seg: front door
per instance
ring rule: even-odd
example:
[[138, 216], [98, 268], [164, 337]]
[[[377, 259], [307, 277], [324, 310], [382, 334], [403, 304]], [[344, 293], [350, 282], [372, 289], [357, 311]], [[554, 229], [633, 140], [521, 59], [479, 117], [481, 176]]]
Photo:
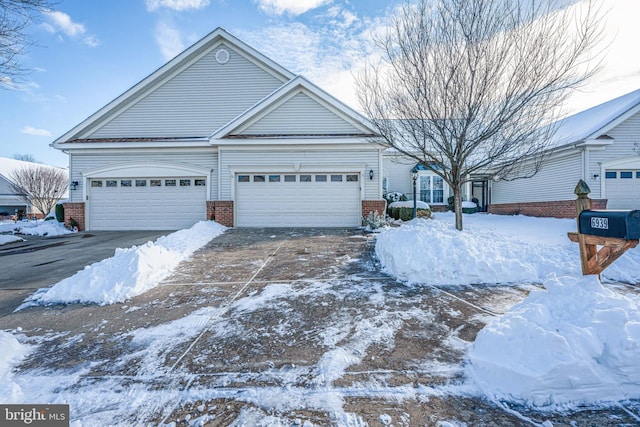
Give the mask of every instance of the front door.
[[489, 201], [488, 192], [488, 181], [484, 180], [482, 181], [472, 181], [472, 199], [477, 199], [479, 211], [486, 212]]

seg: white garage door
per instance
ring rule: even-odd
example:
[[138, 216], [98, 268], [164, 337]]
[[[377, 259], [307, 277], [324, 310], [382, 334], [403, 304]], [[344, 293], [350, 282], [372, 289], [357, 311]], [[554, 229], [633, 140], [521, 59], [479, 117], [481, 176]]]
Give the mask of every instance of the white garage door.
[[355, 227], [361, 224], [360, 174], [355, 173], [313, 173], [297, 174], [275, 173], [236, 174], [236, 219], [238, 227]]
[[175, 230], [189, 227], [199, 221], [206, 219], [206, 182], [204, 178], [183, 177], [181, 178], [129, 178], [91, 179], [89, 182], [88, 197], [90, 229], [95, 230]]
[[608, 200], [607, 209], [640, 209], [640, 170], [607, 170], [605, 176], [605, 181], [606, 197]]

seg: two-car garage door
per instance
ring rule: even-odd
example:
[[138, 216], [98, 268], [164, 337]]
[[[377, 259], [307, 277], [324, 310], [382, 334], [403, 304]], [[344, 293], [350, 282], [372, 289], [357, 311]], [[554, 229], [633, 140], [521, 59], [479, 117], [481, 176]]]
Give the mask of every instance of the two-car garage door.
[[640, 170], [607, 170], [605, 174], [606, 198], [608, 199], [607, 206], [608, 209], [640, 209]]
[[353, 227], [361, 225], [360, 177], [358, 173], [319, 172], [315, 173], [273, 173], [240, 173], [235, 176], [236, 194], [236, 222], [238, 227]]
[[89, 180], [88, 198], [90, 229], [95, 230], [173, 230], [187, 228], [206, 218], [206, 179], [202, 177], [152, 177], [148, 178], [125, 178], [93, 179]]

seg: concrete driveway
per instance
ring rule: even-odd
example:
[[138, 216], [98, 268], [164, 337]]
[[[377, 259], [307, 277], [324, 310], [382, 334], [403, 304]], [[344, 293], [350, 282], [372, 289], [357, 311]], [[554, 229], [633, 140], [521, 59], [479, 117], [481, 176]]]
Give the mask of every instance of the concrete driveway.
[[[208, 244], [155, 289], [122, 304], [107, 306], [78, 305], [29, 308], [19, 312], [0, 314], [0, 327], [23, 335], [23, 340], [38, 347], [15, 372], [15, 380], [26, 387], [37, 387], [37, 397], [70, 403], [72, 418], [86, 425], [285, 425], [506, 426], [539, 425], [548, 420], [554, 426], [587, 425], [610, 426], [635, 425], [640, 409], [638, 401], [612, 407], [589, 408], [576, 412], [540, 413], [524, 408], [474, 397], [473, 386], [466, 383], [463, 374], [464, 353], [483, 325], [523, 299], [534, 286], [509, 286], [441, 288], [427, 285], [405, 286], [382, 273], [373, 254], [373, 237], [357, 230], [232, 229]], [[3, 299], [21, 290], [3, 290]]]

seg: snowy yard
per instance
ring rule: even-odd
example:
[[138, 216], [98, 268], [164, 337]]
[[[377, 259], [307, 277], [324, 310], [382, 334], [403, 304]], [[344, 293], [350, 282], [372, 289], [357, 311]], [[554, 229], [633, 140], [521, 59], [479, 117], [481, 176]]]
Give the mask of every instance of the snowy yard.
[[[406, 425], [469, 426], [489, 421], [499, 425], [629, 425], [640, 423], [640, 358], [635, 357], [640, 350], [640, 293], [634, 285], [640, 277], [640, 251], [633, 249], [609, 269], [601, 282], [579, 275], [578, 247], [567, 239], [566, 232], [575, 230], [575, 221], [466, 214], [464, 233], [455, 232], [450, 214], [436, 214], [434, 221], [420, 220], [382, 233], [376, 238], [375, 251], [382, 267], [373, 255], [373, 237], [356, 232], [227, 231], [168, 276], [142, 274], [144, 286], [119, 280], [121, 268], [149, 268], [143, 251], [153, 254], [203, 235], [202, 229], [154, 244], [143, 250], [131, 249], [130, 262], [108, 260], [83, 270], [84, 274], [29, 298], [32, 305], [2, 319], [0, 367], [0, 401], [70, 403], [73, 425], [261, 425]], [[185, 248], [184, 254], [207, 242], [216, 232]], [[46, 305], [66, 301], [93, 302], [87, 305]]]

